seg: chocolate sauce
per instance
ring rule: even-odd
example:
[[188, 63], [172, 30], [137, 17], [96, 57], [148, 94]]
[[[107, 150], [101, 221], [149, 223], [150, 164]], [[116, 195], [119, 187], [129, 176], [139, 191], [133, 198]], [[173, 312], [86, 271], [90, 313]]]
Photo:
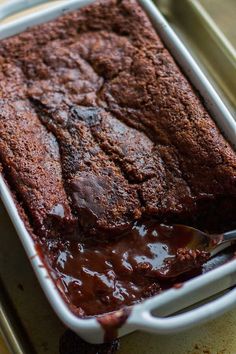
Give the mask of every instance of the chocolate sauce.
[[173, 288], [178, 289], [182, 288], [183, 287], [183, 283], [177, 283], [173, 285]]
[[45, 240], [47, 258], [56, 276], [58, 286], [72, 306], [72, 310], [79, 316], [93, 316], [115, 311], [134, 304], [146, 298], [154, 295], [182, 280], [181, 274], [194, 270], [199, 269], [209, 256], [205, 251], [191, 251], [186, 248], [189, 242], [189, 235], [181, 235], [178, 230], [170, 226], [160, 225], [153, 221], [140, 223], [135, 223], [131, 231], [123, 234], [119, 237], [108, 241], [95, 241], [85, 236], [81, 242], [74, 240], [65, 241], [55, 240]]
[[122, 327], [127, 320], [131, 312], [131, 309], [127, 308], [123, 308], [115, 312], [98, 317], [97, 320], [103, 328], [105, 332], [104, 337], [104, 342], [111, 342], [118, 337], [118, 329]]

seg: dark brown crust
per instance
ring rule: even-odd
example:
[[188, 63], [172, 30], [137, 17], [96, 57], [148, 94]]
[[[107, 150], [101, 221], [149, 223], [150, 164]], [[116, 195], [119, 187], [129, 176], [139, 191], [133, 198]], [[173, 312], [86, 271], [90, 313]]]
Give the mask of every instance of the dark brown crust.
[[[2, 67], [1, 74], [1, 159], [7, 174], [20, 195], [37, 228], [42, 235], [56, 236], [62, 231], [60, 225], [64, 225], [70, 235], [76, 232], [77, 216], [81, 225], [89, 227], [93, 233], [126, 229], [134, 219], [146, 215], [167, 219], [175, 215], [186, 216], [202, 214], [202, 199], [209, 205], [228, 203], [235, 206], [230, 198], [235, 195], [235, 154], [220, 133], [191, 87], [159, 39], [148, 20], [135, 1], [119, 1], [105, 0], [46, 24], [1, 42], [0, 51]], [[99, 124], [89, 126], [79, 118], [69, 127], [62, 124], [70, 115], [69, 110], [81, 107], [99, 107]], [[89, 201], [85, 195], [92, 192], [95, 197]], [[62, 171], [60, 165], [59, 148], [62, 155]], [[91, 164], [84, 163], [86, 153]], [[19, 120], [26, 124], [26, 128], [19, 126]], [[29, 121], [37, 130], [33, 134]], [[29, 164], [23, 159], [27, 152]], [[106, 199], [102, 199], [102, 194], [111, 195]], [[75, 171], [78, 160], [82, 161]], [[29, 177], [35, 175], [35, 182]], [[42, 107], [46, 114], [42, 117]], [[71, 205], [75, 214], [71, 215]], [[10, 157], [14, 150], [14, 159]], [[81, 139], [83, 134], [85, 143]], [[96, 205], [95, 199], [100, 202]]]
[[[135, 216], [147, 215], [162, 216], [172, 214], [195, 213], [198, 200], [210, 201], [215, 204], [216, 199], [235, 194], [235, 155], [216, 127], [199, 100], [150, 25], [146, 17], [134, 1], [122, 1], [118, 3], [109, 0], [97, 2], [93, 5], [55, 21], [1, 42], [0, 52], [2, 65], [1, 76], [2, 95], [1, 108], [1, 159], [11, 180], [33, 218], [35, 226], [45, 235], [49, 231], [50, 236], [59, 234], [55, 230], [59, 219], [73, 233], [76, 222], [70, 211], [71, 199], [73, 207], [78, 213], [81, 224], [85, 225], [84, 219], [94, 220], [90, 226], [95, 233], [97, 228], [102, 230], [126, 227]], [[82, 106], [104, 107], [109, 113], [101, 112], [101, 123], [89, 128], [86, 122], [73, 122], [71, 127], [60, 127], [69, 107]], [[46, 123], [28, 102], [28, 97], [41, 104], [48, 115]], [[97, 195], [99, 206], [87, 200], [82, 207], [81, 198], [89, 192], [95, 193], [101, 188], [101, 194]], [[91, 149], [89, 160], [93, 159], [92, 167], [79, 165], [75, 172], [75, 166], [78, 159], [85, 161], [85, 153]], [[59, 165], [58, 143], [62, 154], [62, 172]], [[110, 205], [101, 197], [104, 193], [110, 196]], [[43, 127], [42, 122], [55, 134], [57, 140]], [[69, 200], [65, 193], [64, 187], [69, 194]], [[86, 142], [81, 141], [82, 133]], [[83, 180], [89, 180], [85, 186]], [[122, 200], [128, 204], [122, 206]], [[75, 149], [80, 152], [75, 156]], [[28, 161], [24, 160], [27, 152]], [[33, 132], [32, 127], [39, 128]], [[14, 150], [14, 158], [10, 157]], [[31, 179], [33, 173], [36, 180]], [[21, 121], [25, 128], [20, 126]], [[13, 114], [16, 118], [12, 121]]]

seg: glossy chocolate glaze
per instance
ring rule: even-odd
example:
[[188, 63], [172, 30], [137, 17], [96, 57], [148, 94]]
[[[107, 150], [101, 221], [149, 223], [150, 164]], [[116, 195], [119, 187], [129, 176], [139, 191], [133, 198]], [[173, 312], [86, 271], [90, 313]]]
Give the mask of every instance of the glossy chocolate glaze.
[[125, 306], [129, 306], [157, 293], [175, 283], [178, 276], [185, 272], [198, 269], [207, 259], [209, 255], [203, 251], [194, 252], [185, 248], [190, 240], [188, 235], [180, 235], [173, 227], [161, 225], [154, 221], [147, 221], [140, 223], [135, 223], [131, 231], [125, 233], [109, 241], [99, 242], [87, 237], [83, 237], [81, 242], [74, 240], [67, 241], [45, 240], [47, 256], [58, 280], [57, 283], [72, 305], [75, 312], [81, 316], [97, 315], [117, 310]]

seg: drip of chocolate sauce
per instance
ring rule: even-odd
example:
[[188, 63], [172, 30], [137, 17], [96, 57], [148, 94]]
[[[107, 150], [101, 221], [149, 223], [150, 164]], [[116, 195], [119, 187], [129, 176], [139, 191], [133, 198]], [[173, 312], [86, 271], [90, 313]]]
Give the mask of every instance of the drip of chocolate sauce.
[[104, 330], [104, 342], [111, 342], [118, 337], [118, 330], [124, 325], [128, 318], [131, 312], [131, 308], [124, 308], [110, 314], [106, 314], [97, 318], [97, 320], [100, 324]]

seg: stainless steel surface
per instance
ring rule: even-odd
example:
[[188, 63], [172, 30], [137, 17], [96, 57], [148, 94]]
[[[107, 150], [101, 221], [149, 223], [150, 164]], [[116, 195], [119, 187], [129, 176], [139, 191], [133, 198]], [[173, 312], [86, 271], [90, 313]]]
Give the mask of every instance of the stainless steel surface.
[[30, 345], [24, 332], [20, 325], [20, 322], [16, 315], [14, 307], [12, 305], [8, 295], [7, 295], [5, 291], [4, 286], [0, 281], [0, 331], [8, 346], [10, 351], [15, 354], [24, 354], [27, 352], [32, 352]]
[[[161, 11], [177, 34], [191, 51], [192, 55], [201, 67], [201, 68], [229, 108], [236, 119], [236, 66], [235, 35], [235, 22], [236, 2], [233, 0], [182, 0], [178, 1], [174, 0], [155, 0]], [[227, 22], [223, 18], [225, 9], [227, 9]], [[218, 25], [219, 21], [220, 27]]]
[[[51, 308], [36, 279], [30, 263], [12, 224], [1, 202], [0, 203], [0, 273], [1, 283], [4, 289], [4, 301], [2, 301], [3, 294], [1, 291], [0, 300], [2, 309], [3, 309], [5, 319], [2, 328], [13, 354], [19, 354], [22, 352], [25, 354], [42, 353], [54, 354], [58, 353], [58, 345], [59, 339], [65, 329]], [[17, 346], [21, 349], [16, 350]]]
[[235, 20], [236, 4], [235, 0], [199, 0], [201, 4], [207, 12], [211, 17], [218, 27], [224, 34], [225, 36], [235, 49], [236, 47], [236, 41]]

